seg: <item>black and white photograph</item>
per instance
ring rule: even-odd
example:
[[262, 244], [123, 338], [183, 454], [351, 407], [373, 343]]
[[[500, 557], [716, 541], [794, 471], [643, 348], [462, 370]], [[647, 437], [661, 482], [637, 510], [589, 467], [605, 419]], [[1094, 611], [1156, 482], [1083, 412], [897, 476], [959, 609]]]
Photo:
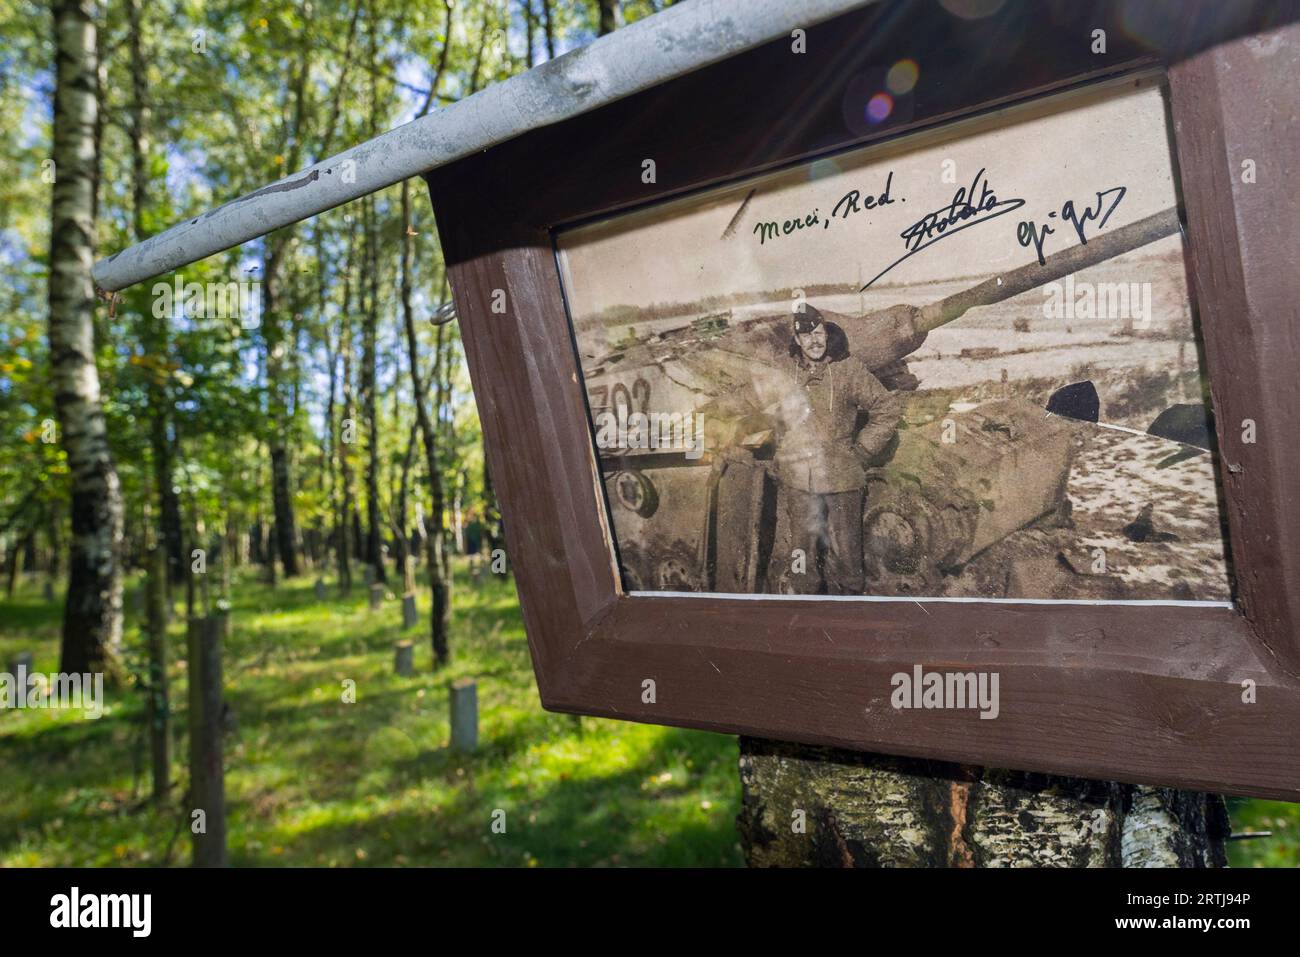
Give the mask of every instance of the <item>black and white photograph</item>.
[[[1139, 77], [833, 156], [560, 232], [557, 245], [625, 587], [629, 592], [696, 592], [981, 599], [1228, 602], [1231, 583], [1195, 315], [1189, 300], [1163, 89], [1156, 79]], [[915, 71], [905, 60], [889, 72], [901, 94]], [[882, 93], [866, 113], [887, 116], [892, 98]]]

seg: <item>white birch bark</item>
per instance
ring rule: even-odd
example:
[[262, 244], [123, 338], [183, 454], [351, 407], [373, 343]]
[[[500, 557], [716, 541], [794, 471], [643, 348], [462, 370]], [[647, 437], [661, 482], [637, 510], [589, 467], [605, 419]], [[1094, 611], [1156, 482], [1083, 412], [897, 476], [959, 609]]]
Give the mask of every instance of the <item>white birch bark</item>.
[[1224, 867], [1228, 820], [1222, 799], [1212, 795], [1054, 776], [995, 770], [741, 738], [742, 809], [737, 822], [750, 866], [918, 867]]
[[53, 125], [55, 177], [53, 186], [49, 289], [51, 375], [62, 443], [71, 475], [72, 528], [69, 587], [66, 598], [60, 666], [65, 673], [102, 671], [120, 645], [122, 621], [121, 553], [123, 530], [123, 510], [119, 480], [108, 442], [95, 358], [94, 321], [95, 296], [92, 280], [96, 167], [95, 129], [98, 111], [96, 92], [96, 32], [90, 0], [56, 0], [52, 6], [56, 57], [56, 81]]

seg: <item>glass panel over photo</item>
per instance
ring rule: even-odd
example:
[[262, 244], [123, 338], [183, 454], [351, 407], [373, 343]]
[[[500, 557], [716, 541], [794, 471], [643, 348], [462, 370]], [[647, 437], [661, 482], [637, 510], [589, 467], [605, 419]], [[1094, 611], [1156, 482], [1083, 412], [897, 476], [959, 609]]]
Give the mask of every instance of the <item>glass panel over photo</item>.
[[557, 257], [579, 354], [616, 547], [626, 591], [996, 600], [1229, 602], [1231, 589], [1206, 383], [1187, 286], [1164, 88], [1154, 76], [1052, 98], [877, 146], [861, 148], [556, 233]]

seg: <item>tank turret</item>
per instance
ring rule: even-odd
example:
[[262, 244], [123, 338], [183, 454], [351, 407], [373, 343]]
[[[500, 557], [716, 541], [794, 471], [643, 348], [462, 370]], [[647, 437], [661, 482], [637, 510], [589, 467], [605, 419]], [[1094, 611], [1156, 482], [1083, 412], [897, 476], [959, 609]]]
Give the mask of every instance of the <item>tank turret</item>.
[[1074, 428], [1067, 419], [1045, 415], [1040, 408], [1023, 398], [987, 402], [970, 411], [901, 430], [897, 447], [887, 464], [869, 471], [863, 521], [865, 562], [868, 582], [885, 594], [933, 594], [940, 574], [953, 571], [993, 543], [1045, 516], [1064, 516], [1068, 502], [1065, 489], [1074, 449]]
[[[960, 441], [946, 442], [944, 419], [918, 407], [907, 410], [887, 462], [869, 470], [863, 530], [869, 594], [931, 594], [941, 576], [1020, 528], [1069, 505], [1065, 493], [1073, 449], [1072, 426], [1024, 399], [1000, 399], [953, 418]], [[600, 449], [600, 457], [626, 588], [635, 591], [782, 592], [781, 577], [768, 568], [780, 518], [770, 458], [791, 410], [773, 407], [764, 415], [720, 422], [711, 415], [703, 455], [690, 456], [675, 448]], [[675, 328], [625, 337], [602, 356], [584, 357], [590, 413], [626, 418], [635, 412], [694, 413], [778, 373], [767, 358], [784, 353], [793, 344], [789, 313], [734, 320], [728, 312], [715, 312]], [[953, 321], [975, 307], [999, 302], [1172, 234], [1180, 227], [1172, 208], [924, 306], [901, 304], [860, 316], [820, 310], [847, 340], [848, 348], [891, 390], [911, 392], [919, 385], [906, 363], [932, 330]], [[797, 385], [766, 381], [766, 394], [802, 395]]]

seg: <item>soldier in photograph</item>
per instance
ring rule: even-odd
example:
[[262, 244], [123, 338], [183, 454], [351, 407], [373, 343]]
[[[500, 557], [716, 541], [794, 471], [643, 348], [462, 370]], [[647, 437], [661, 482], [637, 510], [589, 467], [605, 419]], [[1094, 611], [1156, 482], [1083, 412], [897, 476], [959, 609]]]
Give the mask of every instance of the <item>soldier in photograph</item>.
[[787, 580], [795, 593], [824, 591], [829, 594], [860, 595], [865, 591], [862, 533], [862, 521], [867, 465], [883, 453], [894, 437], [903, 410], [900, 400], [882, 385], [865, 364], [850, 352], [843, 332], [812, 306], [801, 305], [793, 319], [793, 337], [785, 367], [808, 401], [795, 421], [786, 421], [777, 440], [774, 476], [778, 485], [778, 504], [788, 531], [785, 553], [774, 555], [773, 567], [781, 567], [794, 549], [802, 549], [806, 558], [806, 574], [791, 574]]
[[[777, 427], [772, 475], [778, 487], [779, 537], [773, 555], [768, 589], [774, 591], [860, 595], [866, 590], [861, 535], [867, 466], [883, 454], [894, 438], [903, 405], [851, 350], [843, 330], [810, 305], [800, 304], [787, 333], [774, 339], [750, 340], [750, 347], [756, 349], [749, 382], [729, 396], [721, 397], [706, 407], [706, 414], [719, 414], [725, 419], [762, 410]], [[733, 445], [722, 456], [746, 456]]]

